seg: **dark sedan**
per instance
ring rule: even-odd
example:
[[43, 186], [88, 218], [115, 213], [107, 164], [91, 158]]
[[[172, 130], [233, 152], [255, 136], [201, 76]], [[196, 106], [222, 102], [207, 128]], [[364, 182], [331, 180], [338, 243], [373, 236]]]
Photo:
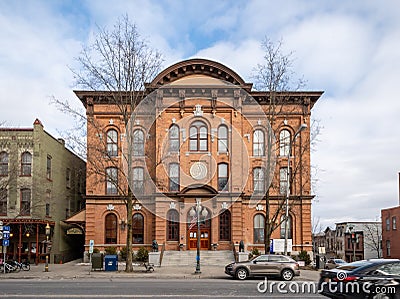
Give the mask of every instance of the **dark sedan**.
[[331, 298], [381, 298], [400, 299], [400, 260], [380, 259], [374, 260], [366, 260], [353, 262], [331, 270], [322, 270], [319, 283], [319, 289], [322, 295]]

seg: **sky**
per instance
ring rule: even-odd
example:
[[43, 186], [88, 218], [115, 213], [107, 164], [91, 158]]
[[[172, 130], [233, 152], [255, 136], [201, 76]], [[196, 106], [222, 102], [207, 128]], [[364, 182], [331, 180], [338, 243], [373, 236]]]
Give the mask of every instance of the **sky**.
[[343, 221], [380, 220], [380, 209], [399, 205], [400, 138], [399, 133], [400, 101], [396, 95], [400, 79], [400, 2], [395, 0], [364, 0], [342, 1], [332, 0], [254, 1], [176, 0], [165, 1], [115, 0], [111, 1], [99, 0], [73, 1], [41, 0], [0, 0], [0, 122], [7, 127], [31, 127], [35, 119], [39, 118], [48, 132], [57, 138], [63, 130], [73, 127], [71, 118], [58, 111], [50, 102], [52, 96], [81, 105], [73, 93], [74, 81], [70, 68], [76, 67], [76, 58], [82, 49], [93, 37], [97, 26], [111, 27], [121, 16], [128, 15], [151, 46], [164, 54], [164, 67], [188, 58], [205, 58], [217, 61], [233, 69], [248, 82], [252, 82], [252, 70], [262, 60], [263, 54], [260, 43], [267, 36], [274, 41], [283, 40], [283, 52], [294, 52], [293, 70], [308, 81], [305, 90], [325, 91], [313, 109], [313, 118], [319, 121], [322, 129], [312, 156], [314, 186], [313, 219], [316, 231]]

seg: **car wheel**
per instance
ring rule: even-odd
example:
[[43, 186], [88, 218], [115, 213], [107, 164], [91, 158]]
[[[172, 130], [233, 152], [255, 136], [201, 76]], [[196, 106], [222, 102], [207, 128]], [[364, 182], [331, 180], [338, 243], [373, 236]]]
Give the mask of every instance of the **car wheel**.
[[236, 278], [240, 280], [245, 280], [248, 276], [248, 271], [244, 268], [239, 268], [236, 272]]
[[383, 293], [378, 293], [380, 294], [376, 294], [369, 298], [374, 299], [389, 299], [393, 297], [390, 297], [390, 296]]
[[294, 274], [292, 270], [288, 269], [284, 269], [281, 274], [281, 278], [286, 281], [289, 281], [293, 279]]

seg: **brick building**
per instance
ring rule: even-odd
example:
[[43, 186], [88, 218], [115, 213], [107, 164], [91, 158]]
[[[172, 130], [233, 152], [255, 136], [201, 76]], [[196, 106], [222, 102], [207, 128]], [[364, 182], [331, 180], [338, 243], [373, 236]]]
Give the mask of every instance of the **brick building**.
[[390, 208], [381, 210], [382, 228], [382, 249], [384, 258], [400, 258], [400, 232], [398, 228], [397, 222], [400, 218], [400, 206]]
[[[283, 212], [282, 205], [287, 194], [288, 170], [290, 174], [290, 207], [288, 225], [288, 238], [292, 239], [293, 251], [305, 250], [312, 253], [311, 219], [310, 144], [310, 111], [323, 92], [279, 92], [253, 91], [251, 83], [247, 83], [234, 71], [219, 63], [202, 59], [191, 59], [174, 64], [163, 71], [147, 85], [143, 95], [143, 104], [150, 97], [147, 108], [135, 113], [131, 123], [132, 129], [128, 133], [119, 109], [108, 100], [112, 93], [97, 91], [74, 91], [85, 107], [88, 119], [88, 157], [86, 195], [86, 247], [92, 239], [98, 249], [103, 250], [108, 246], [124, 247], [126, 240], [126, 211], [119, 189], [127, 187], [120, 172], [124, 165], [124, 148], [128, 136], [133, 136], [133, 155], [131, 188], [138, 200], [133, 209], [133, 244], [135, 250], [142, 246], [149, 246], [154, 239], [167, 250], [191, 250], [196, 248], [197, 228], [193, 212], [197, 202], [202, 205], [201, 220], [201, 249], [208, 250], [214, 247], [218, 250], [227, 250], [243, 239], [246, 249], [256, 247], [264, 249], [264, 229], [269, 220], [265, 218], [267, 207], [271, 216], [278, 208], [277, 227], [271, 237], [275, 239], [284, 238]], [[275, 99], [280, 108], [274, 109], [276, 116], [271, 117], [271, 98]], [[104, 147], [104, 154], [97, 157], [92, 149], [96, 146]], [[266, 205], [266, 191], [270, 182], [269, 205]], [[299, 129], [302, 124], [306, 124], [308, 128], [300, 133]], [[288, 168], [288, 154], [291, 162]], [[97, 170], [103, 166], [103, 173]]]
[[[85, 162], [66, 148], [63, 140], [54, 138], [45, 131], [40, 120], [36, 119], [32, 128], [0, 128], [0, 220], [11, 227], [10, 244], [6, 249], [8, 258], [20, 260], [27, 259], [33, 262], [43, 262], [46, 255], [50, 255], [50, 262], [66, 261], [77, 257], [77, 253], [81, 252], [79, 246], [83, 244], [82, 235], [72, 236], [67, 235], [68, 226], [62, 221], [81, 209], [84, 204], [85, 176]], [[49, 243], [46, 243], [46, 225], [50, 226]]]

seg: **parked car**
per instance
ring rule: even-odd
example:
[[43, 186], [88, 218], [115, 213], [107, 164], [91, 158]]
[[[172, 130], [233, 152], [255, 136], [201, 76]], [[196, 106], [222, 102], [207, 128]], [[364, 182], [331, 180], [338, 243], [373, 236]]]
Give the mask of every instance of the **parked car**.
[[400, 299], [400, 260], [396, 259], [372, 259], [353, 262], [330, 270], [322, 270], [320, 277], [318, 288], [322, 295], [331, 298], [381, 298]]
[[299, 276], [300, 274], [299, 265], [296, 261], [289, 257], [281, 255], [260, 255], [248, 261], [243, 262], [239, 262], [228, 264], [225, 268], [225, 273], [234, 277], [235, 278], [242, 280], [246, 279], [247, 277], [264, 276], [277, 276], [282, 278], [283, 280], [288, 281], [292, 280], [294, 276]]
[[325, 265], [325, 269], [331, 269], [335, 268], [339, 266], [342, 266], [348, 263], [342, 259], [336, 259], [332, 258], [328, 260], [327, 261]]

